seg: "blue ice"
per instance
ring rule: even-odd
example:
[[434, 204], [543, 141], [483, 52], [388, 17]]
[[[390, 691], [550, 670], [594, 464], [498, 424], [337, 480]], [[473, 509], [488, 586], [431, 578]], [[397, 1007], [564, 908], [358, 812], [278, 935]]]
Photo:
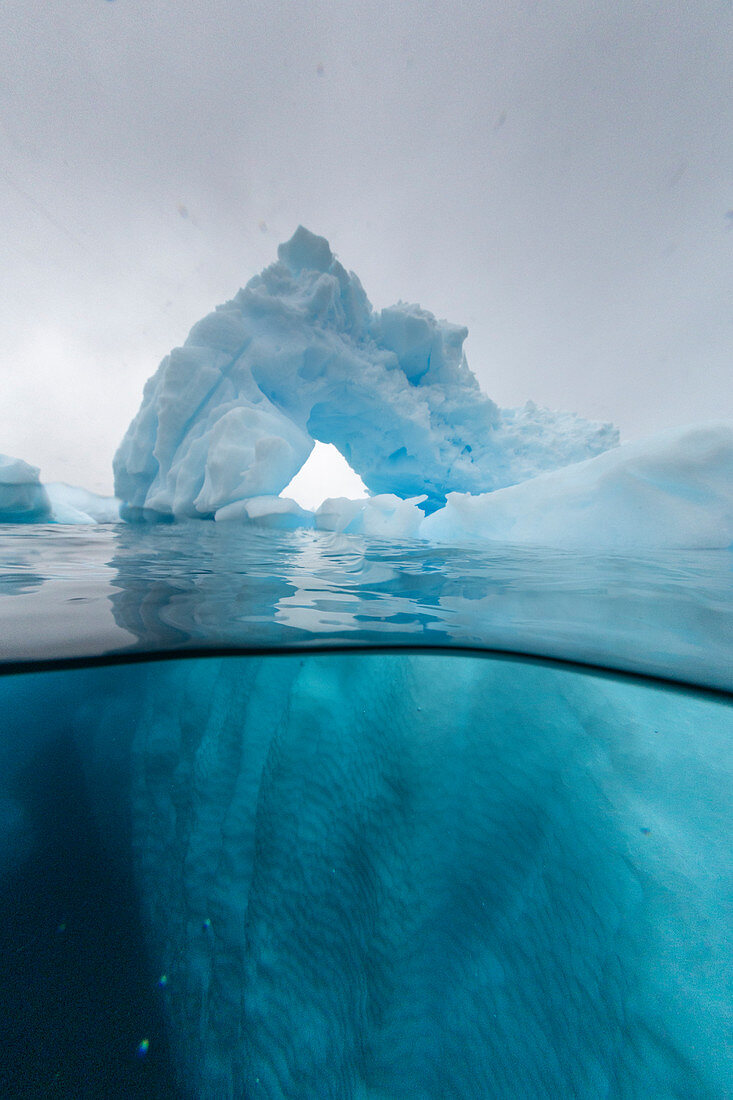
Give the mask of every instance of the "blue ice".
[[[74, 728], [99, 831], [120, 860], [128, 846], [149, 952], [165, 1012], [182, 1094], [216, 1100], [253, 1095], [271, 1098], [391, 1098], [722, 1097], [731, 1084], [731, 809], [729, 773], [733, 710], [722, 698], [534, 664], [460, 655], [340, 653], [179, 661], [25, 677], [47, 700], [30, 715], [13, 679], [1, 685], [10, 744], [39, 742], [61, 721]], [[4, 798], [23, 800], [7, 778]]]

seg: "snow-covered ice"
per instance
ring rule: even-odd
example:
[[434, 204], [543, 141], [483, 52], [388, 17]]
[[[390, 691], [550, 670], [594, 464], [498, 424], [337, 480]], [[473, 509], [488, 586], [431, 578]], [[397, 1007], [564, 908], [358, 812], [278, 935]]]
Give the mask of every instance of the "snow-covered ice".
[[507, 544], [562, 549], [620, 551], [725, 548], [733, 544], [733, 422], [725, 421], [665, 431], [647, 440], [622, 445], [596, 457], [543, 474], [510, 487], [483, 494], [449, 493], [446, 506], [425, 517], [421, 507], [425, 495], [404, 499], [394, 494], [380, 494], [365, 499], [329, 498], [313, 513], [279, 497], [264, 497], [232, 504], [217, 512], [216, 519], [238, 519], [269, 526], [306, 527], [354, 535], [395, 539], [418, 538], [432, 542], [459, 543], [488, 540]]
[[172, 350], [145, 386], [142, 403], [114, 458], [115, 486], [127, 519], [149, 514], [209, 517], [237, 501], [280, 493], [304, 464], [316, 440], [335, 445], [373, 494], [394, 494], [404, 499], [426, 494], [428, 511], [442, 504], [448, 491], [487, 492], [602, 452], [618, 442], [616, 429], [566, 413], [554, 414], [531, 405], [504, 413], [481, 390], [462, 353], [467, 328], [439, 320], [419, 306], [402, 303], [375, 312], [355, 274], [347, 272], [333, 255], [327, 241], [301, 228], [278, 251], [278, 259], [227, 302], [194, 326], [183, 347]]
[[426, 518], [419, 529], [421, 537], [444, 542], [487, 539], [523, 545], [620, 550], [663, 548], [724, 548], [733, 544], [733, 420], [666, 431], [648, 440], [626, 444], [603, 455], [486, 495], [450, 494], [445, 508]]

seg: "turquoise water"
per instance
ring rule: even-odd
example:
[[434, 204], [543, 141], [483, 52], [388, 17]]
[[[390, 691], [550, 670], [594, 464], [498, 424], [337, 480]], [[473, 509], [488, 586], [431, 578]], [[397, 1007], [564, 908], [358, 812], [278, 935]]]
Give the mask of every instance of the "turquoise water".
[[[332, 1098], [721, 1097], [731, 1095], [732, 974], [731, 737], [728, 559], [720, 555], [630, 561], [458, 550], [302, 539], [221, 539], [184, 527], [171, 534], [117, 529], [5, 536], [0, 604], [5, 675], [0, 678], [0, 952], [0, 1095], [12, 1097]], [[555, 646], [552, 662], [526, 656]]]

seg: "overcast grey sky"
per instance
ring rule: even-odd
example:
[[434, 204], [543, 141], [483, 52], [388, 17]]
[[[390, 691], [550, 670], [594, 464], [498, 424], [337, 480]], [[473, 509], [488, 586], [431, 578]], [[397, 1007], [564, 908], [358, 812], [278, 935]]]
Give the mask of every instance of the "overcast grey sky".
[[143, 384], [170, 347], [182, 342], [192, 324], [275, 257], [276, 246], [301, 223], [324, 235], [379, 308], [402, 297], [469, 328], [468, 359], [488, 394], [504, 406], [534, 401], [616, 422], [630, 439], [669, 425], [733, 414], [733, 6], [728, 0], [506, 1], [470, 3], [400, 0], [266, 0], [3, 0], [0, 10], [0, 195], [4, 250], [0, 276], [2, 402], [0, 409], [0, 450], [42, 466], [42, 476], [111, 490], [111, 457], [140, 399]]

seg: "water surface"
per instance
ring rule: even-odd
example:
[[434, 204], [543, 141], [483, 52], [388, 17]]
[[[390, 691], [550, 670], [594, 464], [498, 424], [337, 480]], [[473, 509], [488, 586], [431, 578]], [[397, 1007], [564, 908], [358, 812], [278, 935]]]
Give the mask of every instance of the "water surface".
[[730, 551], [678, 551], [634, 556], [586, 554], [506, 546], [434, 547], [421, 542], [382, 541], [306, 531], [278, 533], [194, 521], [150, 528], [125, 525], [87, 528], [54, 526], [4, 527], [0, 536], [0, 661], [14, 662], [188, 651], [333, 648], [373, 645], [490, 649], [570, 660], [725, 689], [733, 688], [733, 555]]
[[12, 1097], [311, 1100], [442, 1098], [718, 1098], [730, 1095], [733, 982], [731, 743], [733, 732], [733, 605], [728, 551], [600, 557], [498, 546], [451, 548], [298, 532], [285, 535], [188, 522], [167, 527], [6, 527], [0, 536], [0, 996], [0, 1093]]

